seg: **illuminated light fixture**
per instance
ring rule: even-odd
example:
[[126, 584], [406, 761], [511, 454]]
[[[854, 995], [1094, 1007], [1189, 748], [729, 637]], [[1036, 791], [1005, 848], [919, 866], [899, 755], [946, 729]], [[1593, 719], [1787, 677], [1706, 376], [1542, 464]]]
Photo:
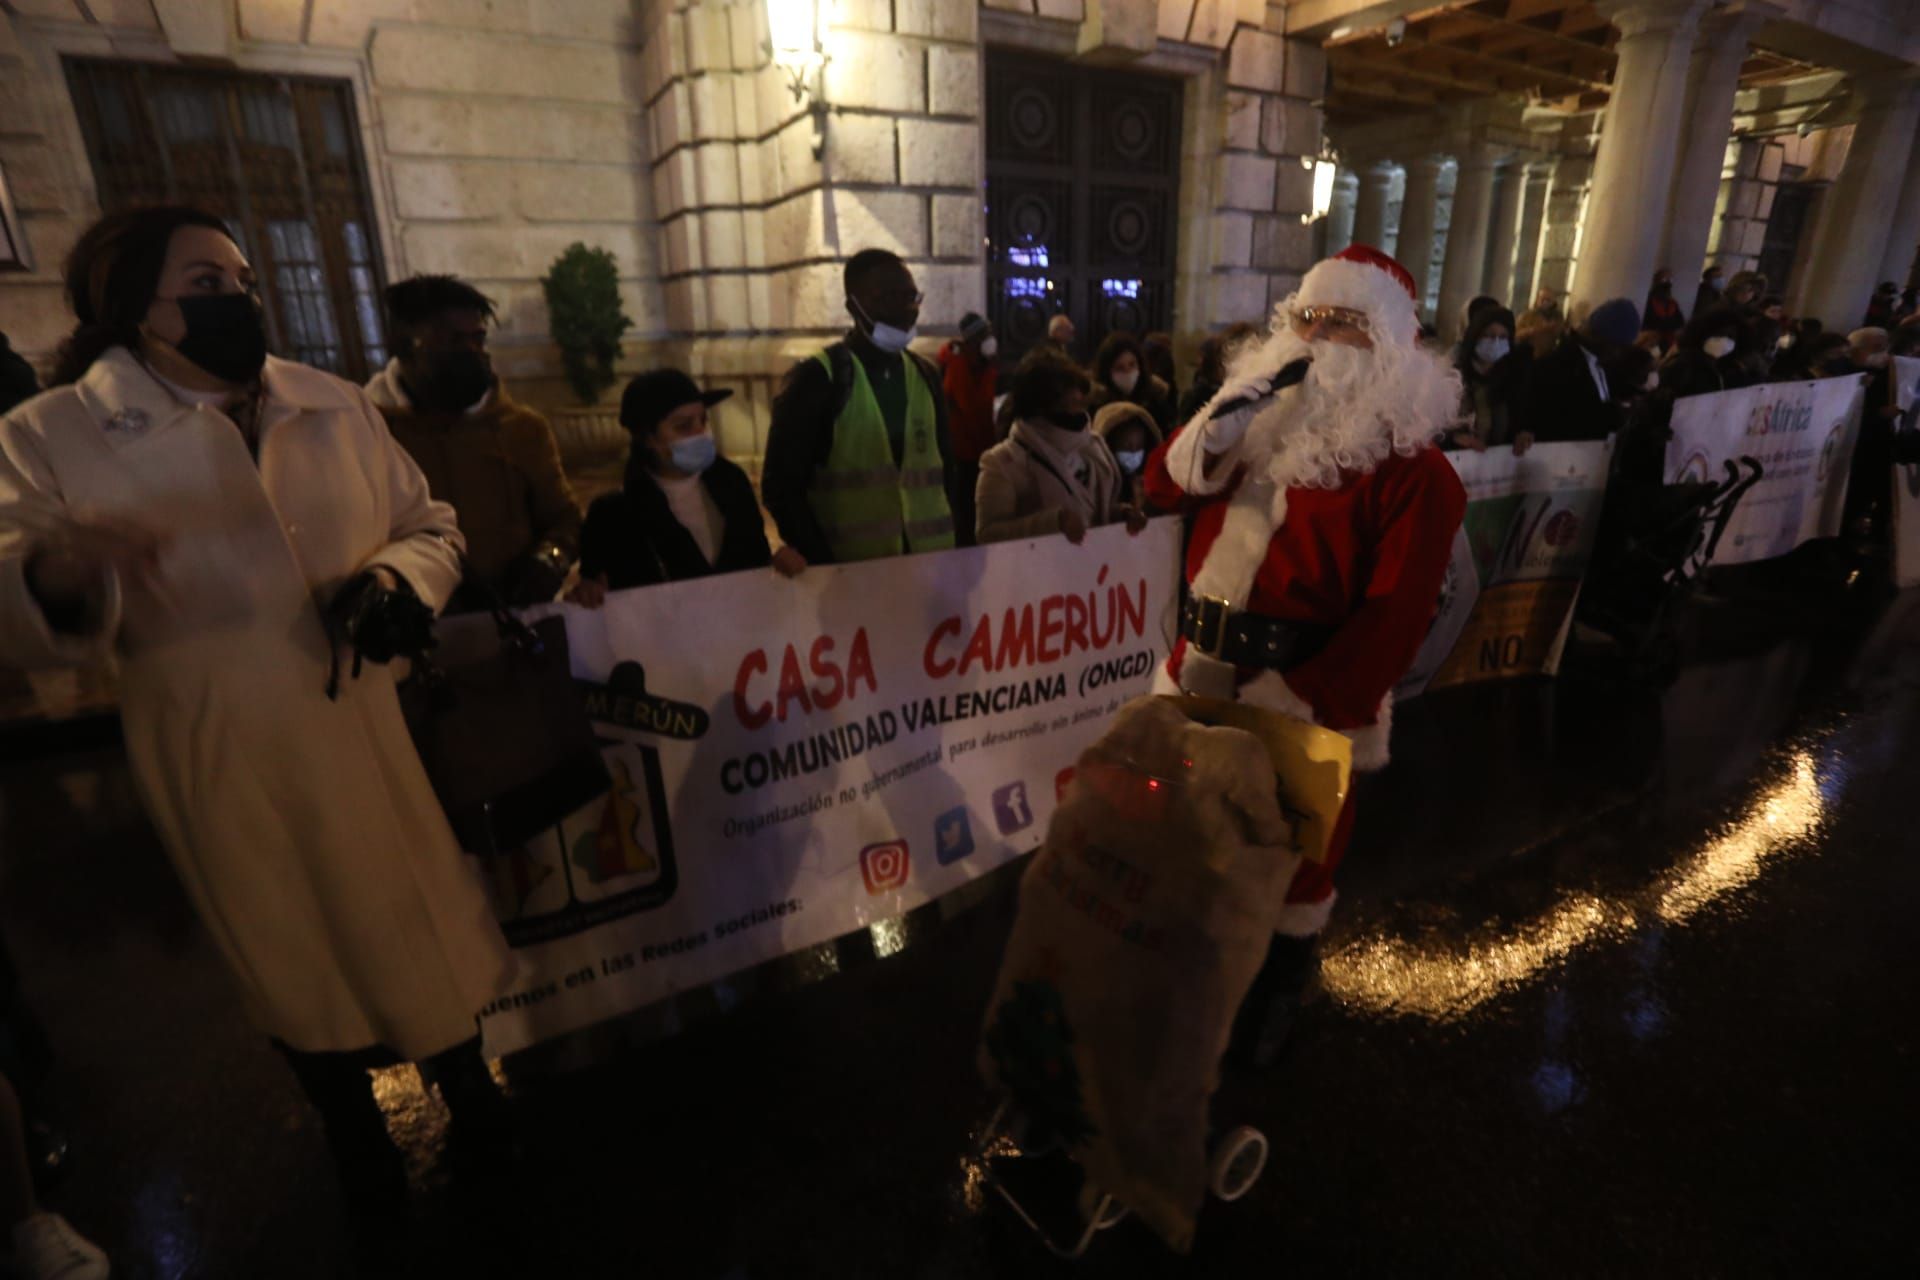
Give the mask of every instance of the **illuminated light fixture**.
[[1302, 224], [1309, 224], [1328, 215], [1331, 209], [1337, 171], [1337, 164], [1332, 158], [1322, 157], [1301, 157], [1303, 167], [1313, 172], [1311, 211], [1301, 215]]
[[790, 90], [796, 102], [804, 104], [814, 120], [813, 154], [818, 160], [824, 153], [828, 106], [825, 100], [824, 69], [829, 59], [823, 44], [822, 19], [823, 0], [765, 0], [768, 33], [768, 51], [772, 61], [786, 73]]

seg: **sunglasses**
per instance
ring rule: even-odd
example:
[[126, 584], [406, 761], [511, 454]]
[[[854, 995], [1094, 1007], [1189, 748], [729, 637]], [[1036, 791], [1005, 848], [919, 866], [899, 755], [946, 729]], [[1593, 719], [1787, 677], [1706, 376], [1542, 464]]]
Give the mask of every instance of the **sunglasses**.
[[1370, 321], [1364, 312], [1348, 308], [1331, 306], [1311, 306], [1297, 309], [1292, 316], [1293, 328], [1304, 333], [1324, 324], [1334, 329], [1366, 333], [1370, 328]]

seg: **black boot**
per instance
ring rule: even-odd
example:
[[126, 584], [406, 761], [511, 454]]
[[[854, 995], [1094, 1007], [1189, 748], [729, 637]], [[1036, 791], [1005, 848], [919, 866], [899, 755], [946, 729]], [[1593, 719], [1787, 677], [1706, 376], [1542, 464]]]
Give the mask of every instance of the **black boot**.
[[509, 1101], [491, 1075], [476, 1038], [420, 1062], [421, 1078], [437, 1090], [448, 1109], [450, 1119], [449, 1146], [457, 1177], [470, 1181], [498, 1182], [509, 1178], [520, 1162], [521, 1154], [517, 1128]]
[[1228, 1047], [1228, 1057], [1235, 1065], [1265, 1070], [1278, 1061], [1285, 1048], [1303, 995], [1317, 968], [1317, 936], [1301, 937], [1274, 934], [1266, 958], [1238, 1012]]
[[362, 1274], [379, 1274], [393, 1267], [405, 1249], [408, 1231], [409, 1189], [404, 1157], [391, 1137], [384, 1115], [374, 1095], [372, 1078], [359, 1055], [344, 1053], [306, 1053], [277, 1044], [318, 1114], [353, 1228], [358, 1265]]

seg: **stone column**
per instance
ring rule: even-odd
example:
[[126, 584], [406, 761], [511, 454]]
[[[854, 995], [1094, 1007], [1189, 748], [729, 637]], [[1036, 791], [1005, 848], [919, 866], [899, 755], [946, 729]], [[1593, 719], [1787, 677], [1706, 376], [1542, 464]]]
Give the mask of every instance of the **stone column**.
[[1601, 0], [1597, 7], [1621, 33], [1616, 49], [1617, 65], [1596, 156], [1592, 191], [1573, 280], [1574, 295], [1595, 305], [1617, 296], [1643, 300], [1660, 252], [1670, 196], [1691, 52], [1703, 0]]
[[1493, 190], [1494, 208], [1484, 274], [1479, 287], [1480, 292], [1497, 298], [1510, 307], [1515, 301], [1512, 292], [1514, 258], [1520, 220], [1527, 189], [1525, 165], [1513, 164], [1501, 170]]
[[1327, 217], [1324, 256], [1333, 256], [1353, 243], [1359, 180], [1351, 170], [1342, 168], [1337, 174], [1332, 199]]
[[1534, 162], [1525, 166], [1520, 218], [1512, 284], [1513, 304], [1516, 313], [1531, 306], [1546, 219], [1545, 215], [1552, 170], [1552, 162]]
[[1893, 280], [1904, 288], [1912, 272], [1917, 249], [1920, 249], [1920, 139], [1916, 139], [1915, 149], [1905, 169], [1905, 182], [1895, 211], [1887, 248], [1876, 283], [1881, 280]]
[[1472, 143], [1460, 150], [1458, 175], [1439, 298], [1433, 323], [1448, 343], [1460, 337], [1461, 311], [1480, 286], [1488, 240], [1492, 190], [1499, 153], [1486, 143]]
[[1678, 297], [1682, 282], [1697, 278], [1704, 269], [1729, 134], [1738, 79], [1752, 33], [1775, 10], [1763, 3], [1751, 2], [1735, 15], [1710, 19], [1702, 24], [1691, 60], [1684, 109], [1676, 119], [1681, 132], [1663, 242], [1655, 264], [1673, 270]]
[[1392, 165], [1384, 159], [1363, 164], [1358, 171], [1359, 181], [1352, 237], [1354, 242], [1378, 247], [1387, 236], [1387, 210], [1394, 173]]
[[1920, 92], [1912, 71], [1905, 70], [1856, 82], [1864, 103], [1842, 170], [1826, 201], [1815, 248], [1806, 272], [1802, 310], [1823, 320], [1829, 328], [1851, 329], [1863, 315], [1887, 253], [1894, 211], [1910, 178], [1905, 168], [1914, 151], [1916, 118], [1920, 113]]
[[1416, 297], [1422, 300], [1420, 310], [1424, 311], [1434, 254], [1439, 178], [1445, 163], [1442, 157], [1428, 156], [1407, 161], [1400, 227], [1395, 256], [1413, 276], [1416, 284]]

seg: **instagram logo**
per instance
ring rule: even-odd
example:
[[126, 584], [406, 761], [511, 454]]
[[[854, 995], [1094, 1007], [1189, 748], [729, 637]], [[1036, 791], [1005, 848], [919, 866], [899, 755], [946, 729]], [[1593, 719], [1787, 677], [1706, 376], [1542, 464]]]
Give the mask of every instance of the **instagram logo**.
[[866, 846], [860, 853], [860, 868], [867, 892], [871, 895], [880, 895], [900, 889], [907, 883], [910, 867], [908, 843], [903, 839]]

